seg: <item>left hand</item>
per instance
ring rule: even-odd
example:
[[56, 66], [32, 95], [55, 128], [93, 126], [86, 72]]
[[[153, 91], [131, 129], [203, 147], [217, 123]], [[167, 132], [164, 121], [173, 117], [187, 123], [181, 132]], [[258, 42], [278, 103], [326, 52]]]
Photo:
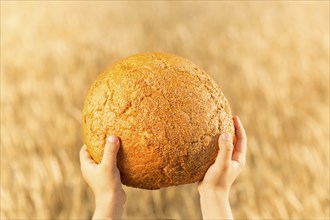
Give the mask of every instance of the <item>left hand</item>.
[[[120, 173], [117, 167], [117, 155], [120, 145], [119, 138], [112, 136], [108, 138], [106, 143], [102, 160], [100, 164], [97, 164], [91, 157], [87, 150], [86, 144], [80, 149], [80, 155], [81, 169], [83, 177], [88, 184], [91, 188], [95, 195], [96, 207], [94, 218], [98, 215], [102, 218], [108, 218], [120, 217], [123, 211], [123, 207], [126, 199], [126, 195], [122, 187], [121, 182]], [[100, 214], [100, 212], [108, 212], [104, 213]]]

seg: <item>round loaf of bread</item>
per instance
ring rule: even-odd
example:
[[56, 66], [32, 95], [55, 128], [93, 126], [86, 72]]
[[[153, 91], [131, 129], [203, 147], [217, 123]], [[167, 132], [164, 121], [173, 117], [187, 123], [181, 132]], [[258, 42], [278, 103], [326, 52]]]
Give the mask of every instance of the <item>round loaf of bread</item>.
[[98, 77], [89, 90], [86, 97], [83, 110], [83, 139], [91, 156], [98, 164], [102, 159], [104, 148], [107, 138], [112, 135], [118, 136], [121, 141], [121, 146], [117, 156], [117, 165], [121, 175], [121, 182], [128, 186], [146, 189], [157, 189], [170, 186], [191, 183], [202, 180], [206, 171], [215, 160], [218, 150], [218, 138], [221, 133], [228, 132], [234, 135], [234, 128], [229, 104], [218, 86], [205, 71], [188, 60], [172, 54], [160, 53], [141, 53], [115, 63]]

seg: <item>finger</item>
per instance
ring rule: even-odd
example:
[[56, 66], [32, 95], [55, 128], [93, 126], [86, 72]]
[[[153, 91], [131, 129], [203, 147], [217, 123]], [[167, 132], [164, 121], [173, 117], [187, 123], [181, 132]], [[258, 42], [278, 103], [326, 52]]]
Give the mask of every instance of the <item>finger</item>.
[[80, 156], [80, 161], [82, 165], [85, 164], [95, 164], [97, 163], [93, 160], [88, 151], [86, 145], [83, 145], [81, 149], [79, 154]]
[[247, 138], [246, 133], [242, 124], [240, 120], [236, 115], [234, 118], [235, 133], [237, 138], [237, 139], [234, 150], [232, 159], [238, 162], [243, 165], [245, 164], [246, 153], [247, 149]]
[[222, 169], [226, 169], [229, 168], [231, 161], [233, 149], [232, 136], [230, 133], [225, 133], [221, 135], [219, 139], [219, 152], [216, 159], [215, 164], [215, 166]]
[[109, 166], [113, 168], [117, 166], [117, 155], [119, 148], [120, 143], [119, 138], [118, 138], [115, 136], [110, 136], [107, 140], [104, 150], [104, 152], [103, 157], [101, 163], [102, 165]]

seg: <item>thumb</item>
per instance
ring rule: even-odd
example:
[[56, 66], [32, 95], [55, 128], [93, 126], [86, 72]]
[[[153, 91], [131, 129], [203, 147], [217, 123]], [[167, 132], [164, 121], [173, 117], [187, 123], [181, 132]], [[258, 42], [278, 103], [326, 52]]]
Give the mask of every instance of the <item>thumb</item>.
[[221, 135], [219, 139], [219, 152], [215, 162], [216, 167], [224, 169], [230, 168], [229, 167], [231, 163], [233, 149], [232, 136], [230, 133], [225, 133]]
[[103, 157], [101, 163], [103, 165], [113, 168], [117, 166], [117, 155], [119, 148], [120, 142], [118, 137], [114, 136], [110, 136], [107, 140], [104, 150]]

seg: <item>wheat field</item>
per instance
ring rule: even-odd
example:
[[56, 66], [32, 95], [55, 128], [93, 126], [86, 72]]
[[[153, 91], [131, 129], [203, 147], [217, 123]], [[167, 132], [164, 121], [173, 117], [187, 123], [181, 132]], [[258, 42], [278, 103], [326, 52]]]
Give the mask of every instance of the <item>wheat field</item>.
[[[91, 217], [94, 209], [93, 195], [81, 177], [78, 153], [82, 145], [81, 112], [85, 94], [97, 75], [117, 60], [136, 53], [148, 51], [159, 51], [175, 53], [191, 60], [206, 70], [219, 85], [228, 99], [234, 114], [239, 115], [246, 129], [249, 141], [246, 167], [233, 186], [230, 199], [234, 216], [239, 219], [329, 219], [329, 5], [329, 1], [265, 2], [197, 2], [118, 2], [67, 2], [63, 1], [47, 2], [23, 2], [1, 1], [1, 219], [85, 219]], [[192, 184], [152, 191], [123, 187], [128, 196], [123, 218], [136, 219], [201, 219], [201, 214], [196, 184]]]

